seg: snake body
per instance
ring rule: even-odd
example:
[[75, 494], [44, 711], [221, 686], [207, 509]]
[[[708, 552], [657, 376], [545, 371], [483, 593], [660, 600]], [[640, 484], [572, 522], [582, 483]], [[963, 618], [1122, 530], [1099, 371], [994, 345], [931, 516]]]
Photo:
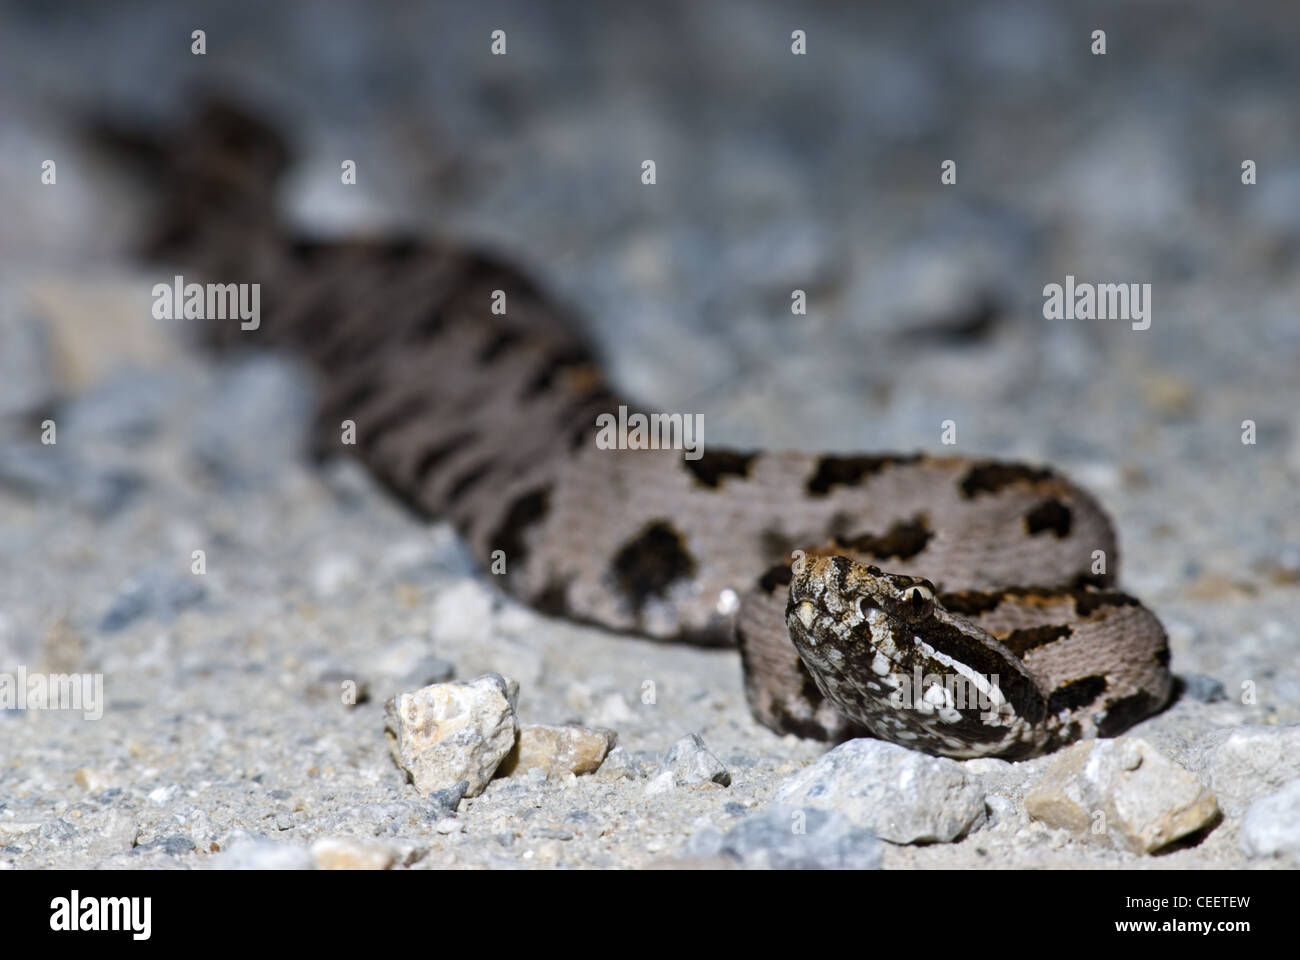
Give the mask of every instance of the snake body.
[[[275, 177], [288, 161], [278, 137], [245, 115], [214, 105], [168, 155], [173, 192], [150, 252], [186, 266], [188, 280], [261, 282], [264, 319], [256, 332], [225, 321], [209, 331], [217, 342], [287, 346], [306, 354], [322, 376], [321, 436], [327, 449], [340, 450], [341, 423], [355, 424], [355, 453], [402, 499], [429, 516], [447, 517], [507, 591], [546, 613], [660, 639], [740, 645], [748, 699], [756, 720], [775, 730], [832, 740], [866, 733], [939, 754], [1025, 756], [1080, 736], [1111, 734], [1160, 708], [1169, 698], [1168, 648], [1158, 620], [1134, 599], [1112, 591], [1118, 559], [1112, 525], [1095, 500], [1050, 469], [1003, 462], [922, 455], [842, 455], [707, 449], [695, 460], [676, 450], [601, 449], [595, 442], [597, 416], [622, 404], [567, 312], [512, 266], [491, 256], [418, 238], [331, 242], [294, 237], [269, 216]], [[949, 702], [944, 677], [970, 679], [981, 703]], [[921, 678], [914, 704], [889, 700], [911, 675]]]

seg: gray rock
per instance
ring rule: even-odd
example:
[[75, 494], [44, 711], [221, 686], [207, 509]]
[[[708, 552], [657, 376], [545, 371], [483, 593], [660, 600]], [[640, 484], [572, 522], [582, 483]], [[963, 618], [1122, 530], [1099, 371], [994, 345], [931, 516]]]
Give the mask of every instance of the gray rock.
[[623, 747], [614, 747], [607, 755], [597, 774], [600, 778], [613, 780], [630, 779], [640, 779], [647, 776], [657, 768], [657, 761], [648, 761], [631, 753]]
[[0, 441], [0, 486], [34, 497], [67, 500], [96, 519], [103, 520], [114, 515], [135, 499], [147, 484], [145, 476], [130, 467], [112, 465], [100, 457], [79, 457], [68, 454], [68, 444], [61, 433], [58, 444], [44, 445], [25, 436], [21, 441]]
[[1224, 686], [1220, 680], [1204, 674], [1191, 674], [1183, 677], [1184, 692], [1187, 697], [1193, 700], [1204, 703], [1212, 703], [1226, 700], [1227, 696]]
[[1230, 817], [1241, 816], [1252, 801], [1279, 790], [1283, 785], [1300, 776], [1300, 725], [1277, 727], [1250, 725], [1235, 729], [1212, 753], [1208, 761], [1209, 781], [1225, 815]]
[[191, 453], [208, 478], [222, 490], [246, 490], [274, 483], [288, 464], [297, 460], [306, 448], [306, 437], [312, 409], [312, 393], [302, 368], [280, 357], [258, 354], [222, 369], [210, 390], [211, 397], [201, 405], [191, 440]]
[[812, 808], [805, 810], [774, 806], [746, 818], [725, 834], [713, 827], [698, 832], [688, 842], [684, 851], [689, 856], [729, 858], [750, 869], [878, 869], [882, 858], [882, 844], [871, 832], [860, 827], [838, 812]]
[[58, 425], [59, 443], [72, 442], [79, 450], [90, 446], [99, 451], [102, 445], [117, 447], [136, 447], [153, 437], [161, 430], [169, 412], [182, 394], [179, 383], [173, 377], [148, 370], [132, 369], [125, 374], [116, 376], [73, 398], [63, 405], [55, 419]]
[[145, 478], [140, 474], [128, 469], [107, 468], [103, 469], [89, 469], [79, 476], [72, 490], [74, 503], [98, 520], [105, 520], [115, 515], [134, 501], [147, 485]]
[[673, 784], [677, 786], [688, 786], [711, 783], [726, 787], [731, 783], [730, 775], [720, 760], [708, 750], [702, 738], [698, 734], [692, 733], [681, 738], [672, 745], [665, 754], [659, 771], [653, 779], [657, 780], [666, 773], [671, 775]]
[[899, 844], [953, 841], [979, 827], [985, 820], [984, 791], [955, 760], [931, 757], [885, 741], [857, 738], [837, 746], [812, 765], [788, 777], [776, 795], [776, 802], [791, 807], [809, 807], [837, 810], [858, 825], [872, 831], [882, 839]]
[[390, 699], [386, 705], [386, 733], [393, 756], [423, 796], [458, 784], [461, 780], [468, 782], [467, 796], [479, 795], [515, 743], [517, 730], [516, 707], [519, 685], [492, 672], [467, 683], [436, 684]]
[[173, 835], [161, 839], [152, 843], [140, 845], [134, 849], [142, 851], [152, 849], [158, 849], [172, 856], [179, 856], [194, 850], [195, 845], [191, 837], [183, 835]]
[[466, 794], [469, 788], [469, 781], [461, 780], [453, 786], [430, 793], [426, 799], [429, 805], [425, 819], [435, 821], [450, 816], [455, 816], [460, 801]]
[[1256, 800], [1248, 807], [1241, 823], [1239, 838], [1240, 849], [1248, 856], [1254, 858], [1284, 855], [1300, 856], [1300, 778], [1289, 782], [1279, 791]]
[[206, 597], [206, 590], [196, 578], [175, 575], [151, 569], [141, 574], [127, 584], [113, 601], [101, 620], [100, 630], [107, 633], [120, 631], [138, 619], [149, 617], [165, 622], [175, 618], [182, 611], [201, 602]]
[[1115, 739], [1079, 742], [1061, 753], [1036, 785], [1025, 796], [1025, 810], [1031, 818], [1065, 830], [1083, 842], [1096, 842], [1138, 853], [1150, 853], [1214, 823], [1220, 813], [1214, 796], [1195, 776], [1172, 762], [1141, 738], [1123, 737]]
[[0, 485], [28, 495], [57, 497], [71, 492], [76, 484], [77, 466], [59, 445], [43, 445], [38, 442], [18, 442], [7, 439], [0, 446]]
[[411, 668], [402, 680], [401, 685], [407, 687], [422, 687], [451, 681], [455, 675], [455, 667], [453, 663], [445, 659], [430, 655], [422, 659]]

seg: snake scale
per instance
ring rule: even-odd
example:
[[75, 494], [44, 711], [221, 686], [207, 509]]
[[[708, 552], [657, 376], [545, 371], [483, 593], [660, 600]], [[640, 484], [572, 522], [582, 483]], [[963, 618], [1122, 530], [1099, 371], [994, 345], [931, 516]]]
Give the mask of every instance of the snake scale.
[[[273, 217], [275, 177], [288, 166], [288, 152], [270, 128], [234, 108], [209, 103], [185, 133], [157, 141], [113, 131], [115, 142], [164, 165], [169, 188], [147, 252], [186, 269], [189, 280], [261, 283], [262, 323], [254, 332], [228, 320], [208, 327], [215, 342], [289, 347], [308, 356], [324, 384], [319, 433], [337, 452], [342, 421], [356, 424], [355, 451], [386, 486], [425, 515], [449, 518], [481, 563], [505, 558], [504, 589], [545, 613], [655, 638], [740, 646], [748, 701], [757, 720], [776, 731], [832, 740], [867, 734], [943, 756], [1024, 758], [1084, 736], [1111, 736], [1165, 706], [1173, 690], [1166, 637], [1157, 618], [1136, 600], [1114, 590], [1118, 557], [1112, 525], [1096, 500], [1051, 469], [1006, 462], [923, 455], [840, 455], [707, 449], [695, 460], [676, 450], [601, 449], [595, 442], [596, 416], [621, 404], [567, 313], [510, 264], [464, 247], [410, 237], [325, 241], [294, 236]], [[504, 292], [504, 315], [489, 307]]]

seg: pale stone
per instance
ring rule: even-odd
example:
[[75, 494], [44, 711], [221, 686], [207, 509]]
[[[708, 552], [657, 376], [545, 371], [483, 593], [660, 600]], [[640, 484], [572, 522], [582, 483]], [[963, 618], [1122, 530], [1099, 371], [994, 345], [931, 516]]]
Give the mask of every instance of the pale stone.
[[577, 775], [591, 774], [597, 770], [616, 741], [616, 734], [611, 730], [571, 725], [528, 724], [520, 726], [515, 746], [502, 763], [499, 772], [505, 775], [520, 773], [536, 768], [545, 770], [549, 777], [571, 773]]
[[1126, 737], [1112, 740], [1092, 740], [1076, 744], [1061, 753], [1042, 778], [1025, 796], [1025, 810], [1031, 818], [1067, 831], [1080, 840], [1101, 843], [1139, 853], [1150, 853], [1213, 823], [1220, 814], [1214, 795], [1197, 778], [1168, 759], [1143, 739]]
[[396, 850], [385, 844], [358, 840], [350, 838], [323, 838], [312, 845], [311, 854], [316, 868], [326, 870], [383, 870], [392, 868], [397, 858]]
[[88, 793], [97, 793], [111, 787], [111, 781], [108, 775], [101, 771], [91, 768], [83, 767], [77, 769], [74, 775], [74, 781], [76, 785]]
[[465, 797], [480, 794], [516, 741], [517, 724], [515, 711], [519, 686], [493, 672], [466, 683], [436, 684], [397, 696], [386, 703], [386, 735], [396, 763], [410, 774], [411, 780], [422, 796], [454, 786], [462, 780], [468, 783]]

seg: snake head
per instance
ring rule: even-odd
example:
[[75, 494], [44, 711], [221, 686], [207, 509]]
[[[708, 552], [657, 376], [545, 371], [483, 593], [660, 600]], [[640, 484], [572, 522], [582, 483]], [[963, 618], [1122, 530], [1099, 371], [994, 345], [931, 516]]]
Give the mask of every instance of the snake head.
[[952, 614], [936, 600], [934, 583], [921, 578], [887, 572], [844, 556], [799, 556], [795, 557], [785, 618], [791, 639], [819, 690], [846, 716], [886, 739], [947, 756], [996, 755], [1006, 750], [1035, 750], [1045, 704], [1025, 666], [979, 627]]

